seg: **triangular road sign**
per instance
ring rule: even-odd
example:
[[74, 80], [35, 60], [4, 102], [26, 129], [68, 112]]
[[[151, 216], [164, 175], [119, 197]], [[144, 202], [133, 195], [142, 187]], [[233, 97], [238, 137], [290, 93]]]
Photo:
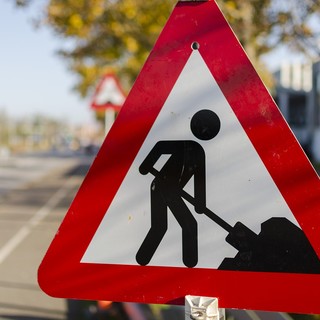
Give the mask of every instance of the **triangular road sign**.
[[126, 96], [118, 80], [114, 74], [105, 74], [99, 83], [96, 89], [90, 106], [94, 109], [99, 109], [103, 110], [109, 108], [119, 111], [123, 104], [126, 98]]
[[39, 269], [39, 283], [44, 291], [55, 297], [152, 303], [182, 303], [186, 295], [218, 297], [220, 307], [313, 313], [320, 313], [318, 298], [314, 291], [320, 284], [319, 254], [320, 250], [320, 183], [317, 175], [255, 71], [228, 24], [214, 1], [191, 2], [181, 1], [177, 5], [135, 83], [119, 115], [87, 175], [45, 257]]

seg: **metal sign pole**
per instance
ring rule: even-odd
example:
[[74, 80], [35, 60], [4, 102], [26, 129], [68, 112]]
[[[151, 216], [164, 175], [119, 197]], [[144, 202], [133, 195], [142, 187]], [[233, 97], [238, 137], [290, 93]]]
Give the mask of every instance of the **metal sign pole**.
[[113, 124], [115, 119], [115, 110], [114, 112], [113, 108], [107, 108], [105, 111], [105, 135], [107, 135]]
[[225, 320], [225, 309], [218, 309], [218, 298], [206, 297], [193, 296], [189, 295], [185, 297], [185, 320]]

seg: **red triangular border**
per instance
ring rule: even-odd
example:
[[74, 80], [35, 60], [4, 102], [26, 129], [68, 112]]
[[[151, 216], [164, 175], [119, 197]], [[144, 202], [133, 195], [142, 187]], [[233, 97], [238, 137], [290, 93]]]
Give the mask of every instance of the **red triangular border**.
[[320, 275], [225, 271], [208, 269], [91, 264], [79, 263], [82, 257], [158, 114], [192, 52], [191, 43], [195, 41], [200, 43], [199, 51], [280, 191], [319, 256], [320, 250], [320, 186], [318, 177], [257, 74], [219, 9], [214, 1], [193, 2], [181, 1], [177, 5], [135, 83], [117, 119], [72, 204], [39, 269], [39, 282], [42, 289], [50, 295], [57, 297], [100, 300], [127, 301], [149, 303], [182, 303], [185, 295], [213, 296], [219, 298], [219, 307], [309, 313], [320, 313], [319, 297], [313, 292], [320, 286]]

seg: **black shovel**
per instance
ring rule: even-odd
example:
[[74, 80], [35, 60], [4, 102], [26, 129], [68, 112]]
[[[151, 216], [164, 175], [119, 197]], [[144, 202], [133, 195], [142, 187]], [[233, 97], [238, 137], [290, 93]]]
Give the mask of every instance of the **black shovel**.
[[[256, 271], [271, 272], [302, 273], [320, 273], [320, 260], [302, 230], [286, 218], [278, 217], [271, 218], [261, 224], [261, 231], [258, 235], [239, 221], [233, 227], [216, 214], [206, 207], [202, 213], [228, 232], [228, 236], [224, 239], [238, 251], [235, 257], [231, 258], [225, 258], [217, 269], [226, 270]], [[194, 206], [195, 206], [195, 199], [185, 191], [181, 189], [181, 197]], [[154, 167], [149, 172], [156, 177], [159, 173]]]

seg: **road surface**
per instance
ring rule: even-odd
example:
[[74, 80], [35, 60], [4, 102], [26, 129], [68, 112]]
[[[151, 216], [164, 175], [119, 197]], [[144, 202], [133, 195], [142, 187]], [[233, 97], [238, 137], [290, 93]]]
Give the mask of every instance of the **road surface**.
[[67, 306], [64, 300], [50, 298], [39, 289], [37, 282], [37, 269], [75, 194], [92, 159], [83, 157], [79, 158], [73, 157], [65, 158], [57, 157], [53, 158], [47, 157], [29, 157], [25, 158], [15, 158], [9, 162], [1, 164], [0, 173], [1, 184], [0, 205], [0, 319], [66, 319]]

